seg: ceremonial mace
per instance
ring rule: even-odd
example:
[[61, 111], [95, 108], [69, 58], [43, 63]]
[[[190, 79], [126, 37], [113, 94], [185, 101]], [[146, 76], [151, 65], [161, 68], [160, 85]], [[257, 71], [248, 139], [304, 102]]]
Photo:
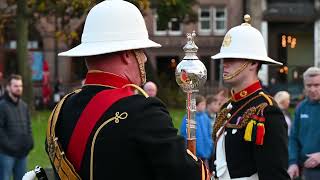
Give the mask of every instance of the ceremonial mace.
[[187, 95], [186, 105], [187, 119], [187, 148], [194, 154], [196, 154], [196, 120], [195, 122], [196, 104], [195, 95], [199, 92], [199, 88], [204, 85], [207, 78], [207, 71], [205, 65], [198, 59], [197, 54], [198, 48], [194, 42], [194, 39], [196, 35], [195, 30], [191, 33], [186, 33], [187, 39], [187, 44], [183, 47], [184, 53], [185, 51], [185, 56], [181, 62], [177, 65], [175, 73], [177, 83], [180, 87]]

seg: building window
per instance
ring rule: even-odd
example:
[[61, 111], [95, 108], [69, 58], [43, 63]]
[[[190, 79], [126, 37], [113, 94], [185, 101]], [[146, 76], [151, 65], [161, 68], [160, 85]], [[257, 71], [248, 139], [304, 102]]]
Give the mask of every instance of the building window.
[[225, 34], [227, 28], [226, 25], [227, 17], [226, 8], [215, 8], [214, 11], [214, 33], [217, 35], [224, 35], [224, 32]]
[[198, 26], [199, 33], [202, 35], [224, 35], [226, 31], [227, 27], [227, 15], [226, 8], [224, 7], [203, 7], [199, 9], [198, 14], [199, 17]]
[[170, 22], [169, 23], [168, 28], [169, 26], [169, 35], [181, 35], [182, 33], [181, 28], [182, 24], [179, 22], [177, 18], [172, 18]]
[[199, 22], [198, 20], [199, 33], [202, 35], [210, 35], [211, 31], [212, 22], [211, 19], [211, 9], [209, 8], [200, 8], [199, 11]]
[[166, 30], [167, 32], [166, 28], [167, 28], [163, 23], [162, 25], [158, 19], [158, 17], [156, 14], [154, 17], [154, 22], [153, 20], [154, 24], [154, 31], [155, 29], [154, 34], [157, 35], [166, 35]]
[[164, 25], [159, 22], [158, 20], [158, 16], [156, 14], [154, 17], [154, 30], [155, 28], [154, 34], [157, 35], [181, 35], [182, 33], [182, 23], [177, 20], [179, 19], [175, 18], [172, 18], [171, 21]]

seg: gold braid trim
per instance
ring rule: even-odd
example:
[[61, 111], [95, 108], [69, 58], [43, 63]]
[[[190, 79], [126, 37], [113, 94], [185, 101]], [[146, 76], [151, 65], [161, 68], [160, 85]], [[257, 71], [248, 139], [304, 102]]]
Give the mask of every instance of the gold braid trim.
[[260, 92], [259, 94], [266, 98], [270, 105], [271, 105], [272, 107], [273, 103], [271, 99], [268, 95], [263, 92]]
[[216, 121], [215, 121], [213, 129], [212, 137], [214, 140], [215, 143], [216, 141], [216, 134], [218, 131], [224, 124], [227, 119], [227, 117], [226, 119], [228, 113], [229, 113], [231, 109], [223, 108], [217, 115]]
[[139, 49], [135, 50], [133, 50], [134, 53], [139, 66], [141, 81], [143, 85], [146, 81], [146, 76], [145, 65], [146, 57], [143, 50]]
[[149, 96], [142, 88], [135, 84], [127, 84], [123, 86], [123, 88], [126, 87], [130, 87], [128, 86], [135, 88], [136, 89], [143, 95], [144, 95], [147, 99]]
[[251, 107], [247, 110], [245, 112], [242, 117], [244, 118], [242, 120], [238, 125], [234, 124], [230, 124], [229, 121], [241, 110], [252, 101], [257, 98], [266, 94], [258, 93], [260, 94], [252, 98], [244, 104], [234, 113], [232, 115], [230, 118], [227, 118], [227, 114], [229, 113], [231, 109], [224, 108], [218, 113], [216, 121], [213, 128], [213, 132], [212, 137], [215, 143], [217, 140], [221, 135], [223, 132], [222, 130], [218, 136], [216, 134], [221, 127], [225, 127], [229, 128], [240, 129], [246, 127], [246, 126], [250, 120], [250, 117], [255, 114], [259, 115], [257, 114], [263, 115], [263, 112], [264, 108], [268, 106], [268, 103], [262, 103], [255, 107]]
[[259, 106], [249, 108], [243, 115], [243, 119], [241, 121], [238, 125], [236, 124], [229, 124], [231, 123], [226, 124], [226, 127], [229, 128], [237, 129], [241, 129], [245, 127], [246, 127], [246, 126], [250, 120], [251, 117], [256, 114], [257, 115], [263, 116], [263, 112], [264, 108], [268, 106], [268, 104], [266, 103], [262, 103], [258, 105]]
[[256, 114], [257, 108], [258, 107], [252, 107], [247, 110], [246, 111], [243, 115], [242, 118], [243, 118], [239, 124], [229, 124], [231, 123], [226, 124], [227, 129], [228, 128], [239, 129], [243, 128], [247, 125], [250, 120], [250, 119], [252, 116], [252, 115]]
[[93, 173], [94, 167], [93, 169], [94, 156], [94, 152], [96, 140], [97, 137], [102, 128], [108, 124], [109, 123], [113, 121], [117, 124], [118, 124], [120, 120], [123, 120], [127, 118], [128, 117], [128, 113], [126, 112], [122, 112], [121, 114], [118, 112], [116, 112], [115, 115], [106, 121], [101, 125], [99, 127], [95, 133], [91, 144], [90, 161], [90, 180], [93, 180]]
[[268, 103], [264, 103], [260, 104], [257, 108], [258, 108], [257, 116], [259, 113], [262, 117], [263, 116], [263, 112], [264, 110], [268, 105]]
[[228, 76], [224, 76], [223, 78], [224, 80], [228, 80], [232, 79], [237, 76], [248, 66], [249, 62], [246, 62], [244, 63], [232, 74]]
[[50, 116], [48, 121], [47, 136], [46, 138], [47, 142], [47, 149], [50, 161], [51, 161], [55, 168], [56, 172], [60, 178], [60, 179], [81, 180], [81, 178], [77, 173], [75, 169], [65, 155], [65, 153], [61, 146], [59, 142], [58, 137], [55, 136], [55, 129], [59, 114], [65, 100], [71, 95], [75, 93], [79, 93], [82, 89], [78, 89], [68, 94], [62, 98], [62, 99], [56, 106], [52, 112]]

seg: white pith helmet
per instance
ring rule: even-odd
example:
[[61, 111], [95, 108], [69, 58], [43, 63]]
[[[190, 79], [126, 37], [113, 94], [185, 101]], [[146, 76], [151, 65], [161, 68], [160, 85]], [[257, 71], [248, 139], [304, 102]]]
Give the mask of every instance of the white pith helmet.
[[245, 22], [238, 26], [232, 28], [227, 32], [225, 36], [219, 53], [211, 57], [212, 59], [235, 58], [255, 60], [265, 64], [275, 64], [282, 65], [282, 63], [274, 60], [268, 57], [266, 49], [264, 40], [262, 35], [256, 28], [252, 27], [249, 23], [250, 19], [250, 15], [245, 15], [244, 18]]
[[68, 56], [72, 57], [81, 56], [90, 56], [116, 52], [125, 50], [146, 48], [153, 47], [161, 47], [161, 45], [150, 40], [143, 16], [136, 6], [126, 1], [120, 0], [106, 0], [94, 6], [89, 12], [85, 22], [83, 33], [81, 39], [81, 44], [65, 52], [59, 53], [59, 56]]

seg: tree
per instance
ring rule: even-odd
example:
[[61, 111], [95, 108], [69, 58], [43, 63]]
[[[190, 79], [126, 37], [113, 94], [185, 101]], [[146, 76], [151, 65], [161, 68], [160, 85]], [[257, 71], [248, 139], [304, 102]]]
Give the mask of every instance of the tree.
[[17, 7], [17, 12], [16, 29], [18, 29], [17, 34], [17, 50], [18, 68], [18, 72], [22, 75], [25, 89], [24, 96], [26, 98], [26, 102], [30, 104], [32, 104], [33, 95], [32, 86], [31, 73], [31, 69], [30, 64], [28, 60], [28, 52], [27, 48], [28, 38], [28, 23], [27, 0], [18, 0]]
[[[16, 23], [17, 51], [16, 50], [18, 65], [18, 73], [22, 75], [25, 86], [24, 87], [25, 91], [24, 96], [28, 104], [32, 105], [33, 94], [32, 90], [31, 69], [31, 65], [28, 60], [28, 51], [27, 47], [28, 41], [28, 25], [31, 23], [41, 25], [38, 27], [43, 27], [44, 21], [48, 25], [44, 30], [50, 29], [50, 22], [54, 23], [55, 36], [63, 39], [65, 34], [60, 32], [68, 32], [70, 39], [78, 37], [71, 31], [67, 31], [68, 27], [67, 25], [74, 19], [81, 20], [80, 16], [84, 17], [90, 5], [90, 1], [88, 0], [84, 1], [80, 0], [20, 0], [17, 1], [13, 0], [7, 0], [0, 3], [0, 45], [3, 45], [5, 40], [4, 31], [6, 24], [11, 23]], [[56, 41], [55, 45], [57, 45]]]

